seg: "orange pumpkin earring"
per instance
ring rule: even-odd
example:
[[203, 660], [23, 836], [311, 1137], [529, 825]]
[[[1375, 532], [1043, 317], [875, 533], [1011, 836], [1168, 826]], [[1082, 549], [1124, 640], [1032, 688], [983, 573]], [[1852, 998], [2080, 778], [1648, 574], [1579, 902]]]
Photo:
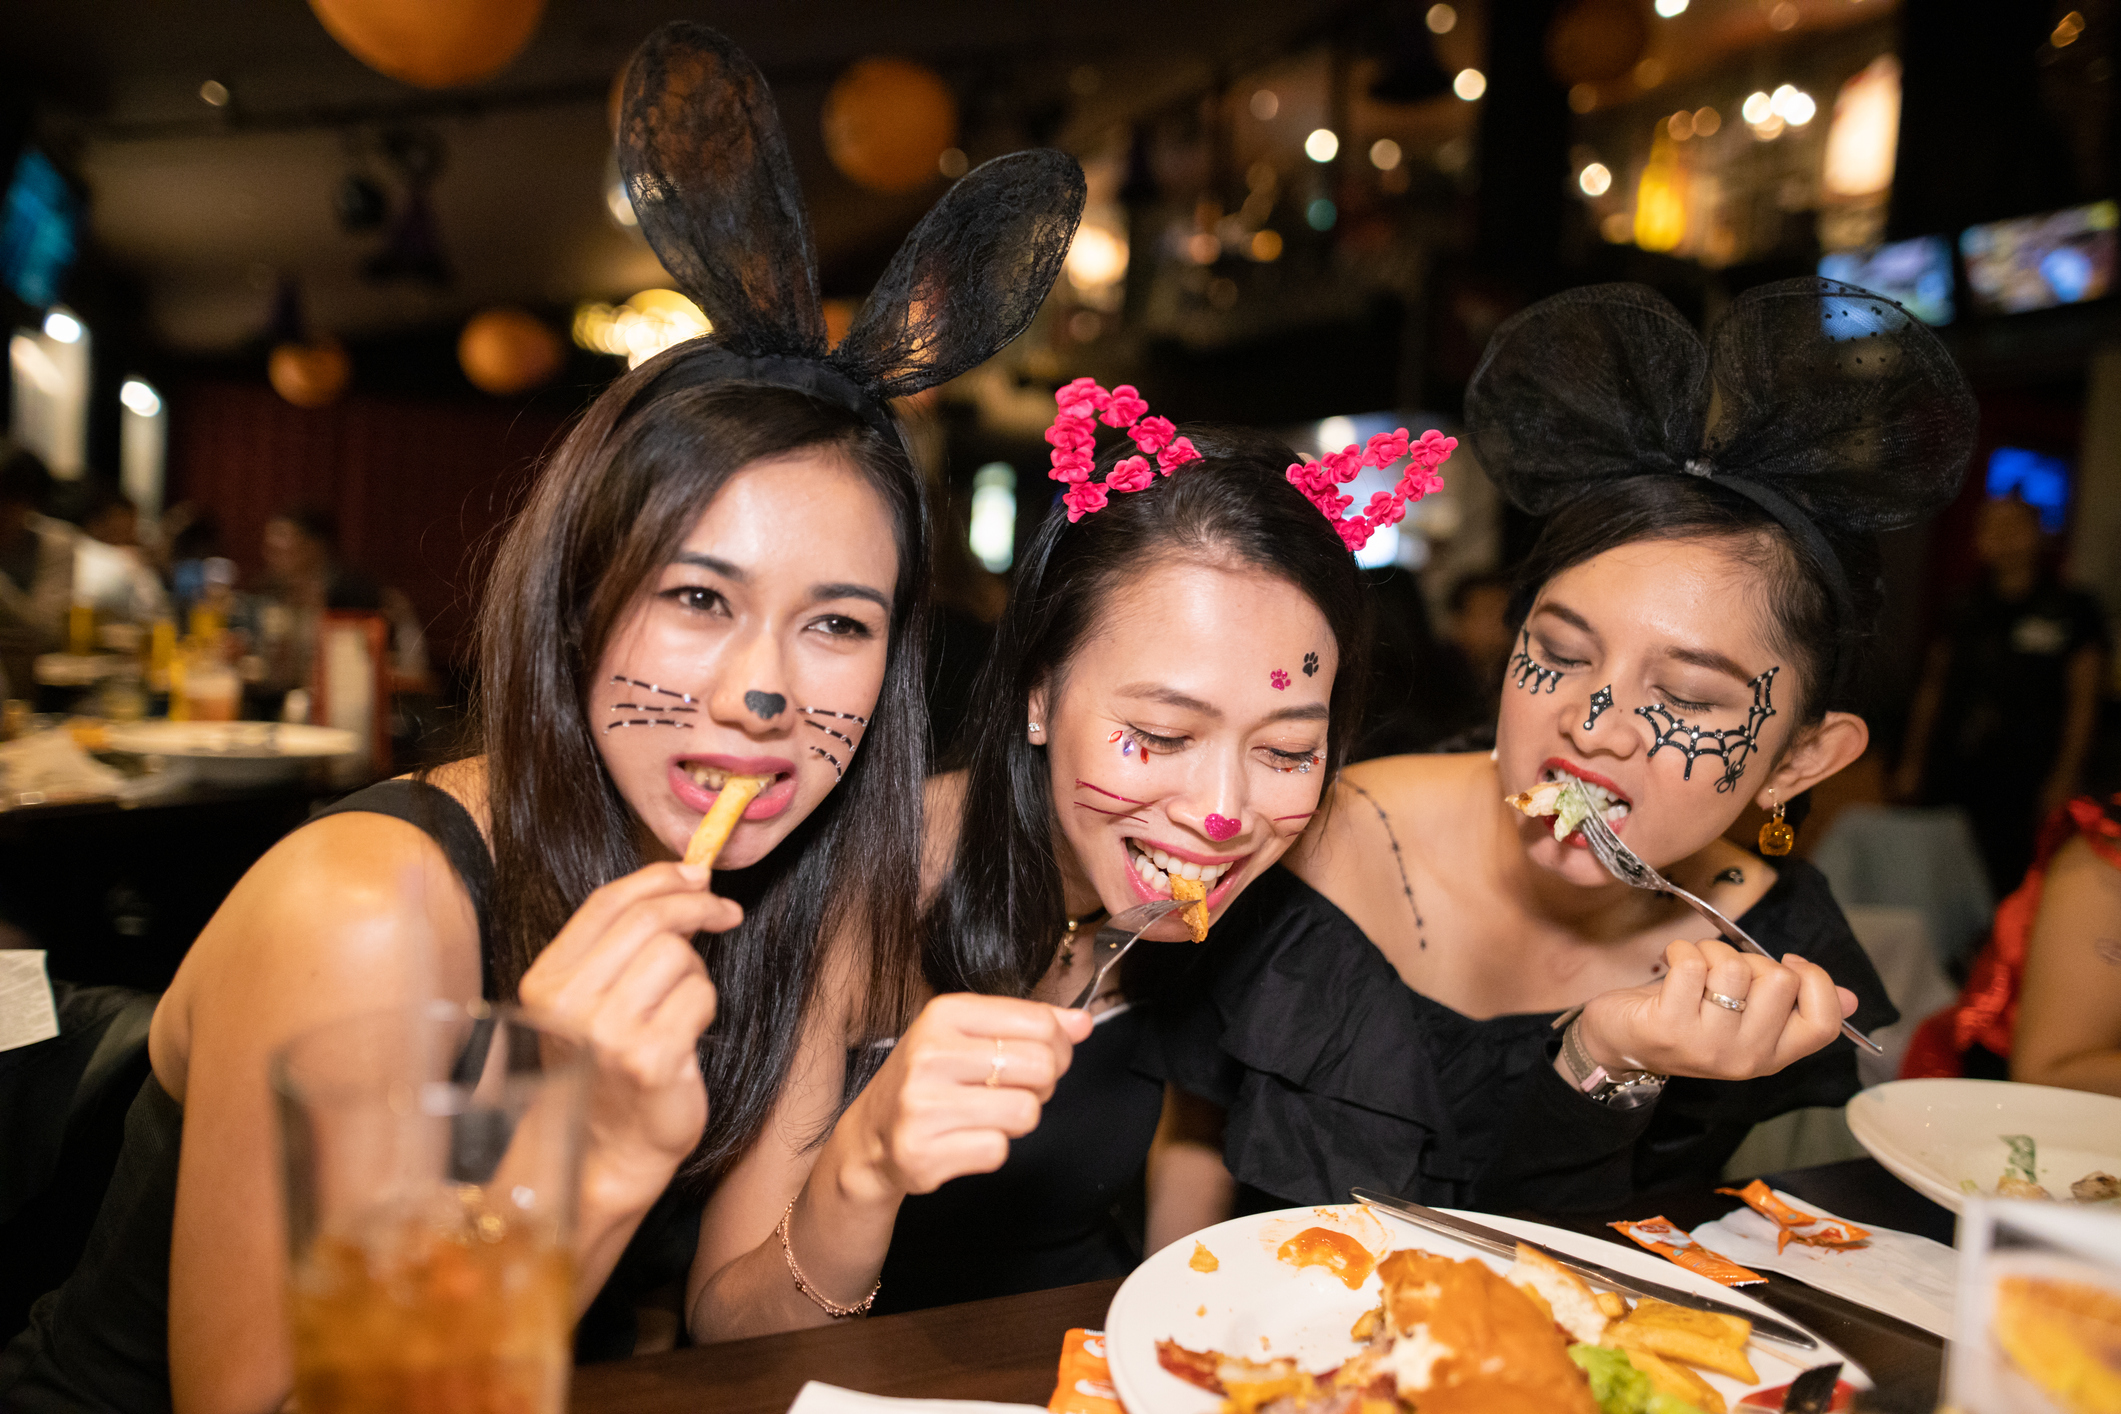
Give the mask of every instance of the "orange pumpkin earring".
[[[1785, 821], [1785, 805], [1777, 799], [1773, 806], [1773, 817], [1762, 824], [1758, 836], [1759, 850], [1763, 855], [1773, 857], [1787, 856], [1795, 844], [1795, 830]], [[1770, 786], [1771, 798], [1774, 790]]]

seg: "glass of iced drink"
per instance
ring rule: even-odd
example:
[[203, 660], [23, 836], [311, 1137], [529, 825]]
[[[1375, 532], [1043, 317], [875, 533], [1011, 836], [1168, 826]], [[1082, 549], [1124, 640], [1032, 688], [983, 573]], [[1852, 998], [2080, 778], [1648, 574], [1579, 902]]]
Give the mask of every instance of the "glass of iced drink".
[[585, 1044], [532, 1023], [509, 1007], [434, 1003], [342, 1020], [299, 1037], [276, 1054], [272, 1073], [283, 1147], [296, 1407], [303, 1414], [560, 1414], [565, 1407], [573, 1322], [571, 1241], [579, 1176], [589, 1057]]

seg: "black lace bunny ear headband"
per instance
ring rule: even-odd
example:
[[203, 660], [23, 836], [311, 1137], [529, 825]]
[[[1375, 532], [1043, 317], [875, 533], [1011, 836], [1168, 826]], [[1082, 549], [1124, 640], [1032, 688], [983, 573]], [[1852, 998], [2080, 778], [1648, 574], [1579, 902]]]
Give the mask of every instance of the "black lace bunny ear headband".
[[[1807, 278], [1760, 286], [1739, 295], [1705, 342], [1665, 299], [1643, 285], [1609, 284], [1569, 290], [1524, 310], [1498, 327], [1467, 389], [1465, 421], [1484, 469], [1513, 504], [1534, 515], [1551, 515], [1606, 482], [1660, 474], [1700, 476], [1759, 505], [1824, 567], [1837, 620], [1844, 628], [1855, 618], [1848, 574], [1827, 532], [1861, 536], [1910, 525], [1940, 510], [1956, 496], [1973, 443], [1977, 410], [1964, 379], [1934, 333], [1895, 302], [1838, 281]], [[1843, 686], [1852, 665], [1837, 653], [1833, 685]]]
[[1028, 327], [1058, 275], [1086, 202], [1085, 179], [1073, 158], [1051, 149], [1020, 152], [985, 163], [956, 183], [907, 238], [837, 348], [828, 348], [808, 220], [779, 118], [762, 73], [725, 35], [695, 22], [661, 26], [636, 52], [627, 70], [619, 143], [619, 161], [640, 227], [671, 277], [711, 321], [710, 347], [688, 355], [695, 375], [791, 387], [848, 409], [893, 439], [898, 435], [887, 401], [943, 383], [986, 360]]

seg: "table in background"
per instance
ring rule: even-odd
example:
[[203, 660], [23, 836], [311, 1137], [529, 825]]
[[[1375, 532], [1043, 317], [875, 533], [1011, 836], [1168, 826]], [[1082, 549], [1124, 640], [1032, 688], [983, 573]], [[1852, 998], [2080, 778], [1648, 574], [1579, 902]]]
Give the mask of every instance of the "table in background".
[[[1113, 1280], [587, 1366], [576, 1371], [572, 1403], [574, 1414], [781, 1414], [811, 1378], [874, 1394], [1044, 1404], [1052, 1395], [1063, 1333], [1072, 1327], [1100, 1328], [1119, 1281]], [[1870, 1371], [1882, 1395], [1878, 1408], [1932, 1410], [1942, 1370], [1943, 1341], [1924, 1330], [1773, 1274], [1765, 1285], [1747, 1291], [1835, 1344]], [[1951, 1217], [1867, 1159], [1768, 1176], [1772, 1184], [1850, 1219], [1951, 1241]], [[1610, 1215], [1542, 1219], [1633, 1246], [1603, 1224], [1610, 1218], [1644, 1218], [1659, 1212], [1688, 1227], [1710, 1220], [1737, 1206], [1736, 1200], [1702, 1189], [1655, 1195]]]

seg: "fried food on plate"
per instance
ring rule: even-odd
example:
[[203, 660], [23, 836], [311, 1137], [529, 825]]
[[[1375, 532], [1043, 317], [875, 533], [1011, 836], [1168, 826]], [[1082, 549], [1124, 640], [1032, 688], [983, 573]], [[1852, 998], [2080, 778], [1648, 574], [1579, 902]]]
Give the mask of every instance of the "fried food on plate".
[[1504, 1275], [1510, 1284], [1531, 1295], [1548, 1313], [1553, 1322], [1577, 1342], [1598, 1344], [1610, 1318], [1594, 1292], [1576, 1275], [1550, 1257], [1524, 1243], [1518, 1243], [1515, 1265]]
[[1425, 1414], [1538, 1411], [1542, 1414], [1598, 1414], [1585, 1377], [1568, 1356], [1568, 1341], [1532, 1300], [1477, 1259], [1459, 1261], [1412, 1249], [1395, 1252], [1379, 1264], [1391, 1343], [1376, 1357], [1380, 1370], [1391, 1373], [1398, 1394]]
[[683, 862], [689, 865], [704, 864], [710, 869], [748, 806], [772, 780], [772, 776], [730, 775], [688, 842]]
[[1632, 1364], [1648, 1378], [1654, 1388], [1685, 1402], [1707, 1414], [1727, 1414], [1727, 1405], [1721, 1394], [1700, 1375], [1688, 1367], [1671, 1361], [1648, 1350], [1636, 1348], [1625, 1352]]
[[1627, 1317], [1606, 1327], [1604, 1343], [1631, 1351], [1640, 1350], [1721, 1373], [1751, 1384], [1758, 1383], [1756, 1372], [1743, 1351], [1751, 1332], [1751, 1323], [1740, 1317], [1702, 1311], [1644, 1298]]
[[1207, 938], [1210, 924], [1209, 913], [1204, 901], [1207, 893], [1207, 885], [1199, 879], [1189, 879], [1173, 874], [1170, 879], [1173, 900], [1187, 901], [1188, 906], [1179, 912], [1191, 930], [1192, 942], [1199, 943]]

